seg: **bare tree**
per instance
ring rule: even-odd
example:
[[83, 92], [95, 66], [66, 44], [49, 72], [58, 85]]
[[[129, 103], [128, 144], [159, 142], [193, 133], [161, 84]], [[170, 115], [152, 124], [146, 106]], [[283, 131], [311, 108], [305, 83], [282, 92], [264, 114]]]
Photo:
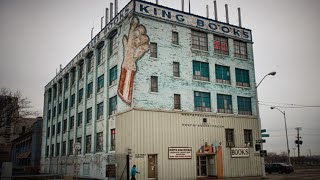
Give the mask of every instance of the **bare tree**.
[[20, 91], [17, 91], [13, 92], [4, 87], [0, 89], [0, 128], [4, 127], [5, 126], [10, 125], [19, 121], [23, 118], [34, 116], [37, 116], [38, 114], [37, 112], [32, 110], [31, 102], [28, 98], [24, 97]]

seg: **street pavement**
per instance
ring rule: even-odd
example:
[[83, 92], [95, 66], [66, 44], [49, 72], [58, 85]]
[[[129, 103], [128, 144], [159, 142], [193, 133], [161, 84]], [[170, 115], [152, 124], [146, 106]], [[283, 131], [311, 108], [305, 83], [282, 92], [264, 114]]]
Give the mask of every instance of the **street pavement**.
[[253, 177], [235, 178], [231, 178], [229, 179], [236, 180], [259, 180], [264, 179], [277, 180], [320, 180], [320, 169], [297, 169], [299, 170], [295, 170], [295, 172], [290, 174], [279, 174], [277, 173], [267, 174], [266, 177]]

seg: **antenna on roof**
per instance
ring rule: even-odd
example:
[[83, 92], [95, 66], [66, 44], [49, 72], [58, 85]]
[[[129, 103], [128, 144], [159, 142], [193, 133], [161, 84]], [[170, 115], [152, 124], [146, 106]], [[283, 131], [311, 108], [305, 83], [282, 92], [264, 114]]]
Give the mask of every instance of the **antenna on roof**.
[[92, 27], [91, 32], [91, 39], [93, 39], [93, 31], [94, 27]]
[[110, 6], [110, 22], [113, 18], [113, 3], [111, 1]]
[[218, 20], [217, 9], [217, 5], [216, 0], [214, 0], [214, 8], [215, 20]]
[[226, 18], [226, 23], [230, 24], [229, 23], [229, 19], [228, 10], [228, 4], [225, 4]]
[[206, 17], [209, 18], [209, 7], [210, 6], [206, 5], [206, 14], [207, 12]]
[[62, 64], [60, 64], [60, 73], [62, 70]]
[[184, 10], [184, 0], [181, 0], [181, 8], [183, 12]]
[[101, 31], [103, 28], [103, 20], [104, 16], [102, 16], [101, 19]]
[[158, 5], [158, 0], [156, 0], [156, 4]]
[[115, 0], [115, 17], [118, 13], [118, 0]]
[[190, 0], [189, 1], [189, 13], [191, 13], [191, 9]]
[[241, 11], [239, 6], [238, 10], [238, 14], [239, 22], [239, 27], [242, 27], [241, 18]]
[[106, 16], [105, 21], [105, 25], [107, 25], [109, 20], [109, 9], [107, 8], [106, 7], [105, 18]]

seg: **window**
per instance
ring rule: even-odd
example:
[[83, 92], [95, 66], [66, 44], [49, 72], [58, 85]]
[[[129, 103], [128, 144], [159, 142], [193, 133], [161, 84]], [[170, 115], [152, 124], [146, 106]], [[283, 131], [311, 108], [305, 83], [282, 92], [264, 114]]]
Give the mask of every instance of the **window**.
[[195, 91], [194, 93], [194, 97], [195, 111], [201, 111], [210, 112], [211, 110], [211, 104], [210, 97], [210, 93], [203, 92], [199, 92]]
[[59, 95], [63, 94], [62, 93], [62, 87], [63, 89], [62, 84], [62, 80], [60, 78], [59, 83]]
[[47, 119], [50, 120], [51, 116], [51, 110], [49, 108], [47, 115]]
[[246, 97], [242, 97], [238, 96], [237, 98], [238, 104], [238, 113], [242, 115], [252, 115], [251, 99], [251, 98]]
[[66, 141], [64, 141], [62, 145], [62, 155], [65, 156], [66, 154]]
[[81, 144], [81, 149], [79, 151], [78, 149], [78, 154], [81, 154], [82, 147], [82, 137], [78, 137], [80, 138], [77, 138], [77, 142]]
[[83, 88], [79, 90], [78, 97], [78, 103], [81, 103], [83, 99]]
[[117, 96], [114, 96], [110, 98], [109, 101], [109, 115], [111, 115], [115, 114], [115, 113], [117, 109]]
[[47, 138], [51, 137], [50, 136], [50, 127], [47, 127]]
[[253, 146], [252, 131], [252, 130], [245, 129], [244, 132], [244, 141], [246, 145], [252, 147]]
[[52, 95], [52, 89], [49, 89], [48, 94], [48, 103], [52, 102], [51, 101]]
[[178, 45], [179, 43], [178, 32], [172, 32], [172, 44], [174, 44]]
[[76, 76], [76, 68], [73, 68], [71, 71], [71, 85], [74, 85], [75, 84]]
[[100, 62], [103, 62], [105, 55], [105, 51], [104, 44], [103, 44], [99, 47], [98, 52], [98, 62], [97, 63], [98, 65], [102, 63]]
[[71, 116], [70, 119], [70, 125], [69, 129], [73, 129], [74, 125], [74, 116]]
[[104, 118], [103, 117], [103, 110], [104, 112], [103, 107], [103, 102], [102, 102], [98, 104], [97, 107], [97, 120]]
[[98, 88], [97, 86], [97, 92], [101, 92], [100, 91], [104, 86], [104, 75], [100, 75], [102, 76], [98, 77], [98, 86], [97, 84]]
[[62, 103], [59, 103], [58, 108], [58, 115], [61, 115], [62, 107]]
[[87, 109], [86, 123], [90, 123], [92, 119], [92, 108], [91, 108]]
[[117, 41], [118, 37], [116, 32], [110, 39], [110, 56], [115, 52], [118, 46]]
[[180, 94], [174, 94], [174, 109], [181, 109], [181, 103]]
[[75, 103], [75, 94], [71, 95], [71, 105], [70, 103], [71, 108], [73, 108]]
[[230, 70], [229, 70], [230, 68], [226, 66], [216, 65], [215, 64], [216, 76], [216, 82], [219, 83], [227, 84], [231, 84], [230, 77]]
[[150, 88], [151, 92], [158, 92], [158, 77], [156, 76], [151, 76], [151, 90]]
[[69, 98], [65, 99], [64, 104], [64, 111], [67, 111], [68, 107], [68, 99]]
[[73, 153], [73, 139], [69, 140], [69, 155], [72, 155]]
[[207, 33], [200, 32], [198, 31], [193, 30], [191, 31], [192, 41], [192, 48], [193, 48], [201, 50], [208, 51], [208, 46]]
[[55, 99], [57, 95], [57, 84], [54, 84], [53, 89], [53, 99]]
[[117, 66], [114, 66], [114, 67], [110, 69], [109, 74], [109, 85], [112, 85], [116, 83], [117, 79]]
[[194, 61], [193, 62], [193, 79], [207, 81], [209, 81], [209, 64], [204, 62]]
[[55, 156], [54, 155], [54, 144], [52, 144], [51, 147], [51, 157]]
[[150, 57], [157, 58], [157, 43], [150, 43]]
[[234, 40], [234, 56], [237, 57], [247, 59], [247, 47], [245, 42], [241, 42], [241, 41]]
[[173, 76], [176, 77], [180, 77], [180, 71], [179, 62], [173, 62]]
[[54, 106], [53, 111], [52, 117], [54, 118], [56, 115], [56, 106], [55, 108]]
[[235, 69], [236, 73], [236, 85], [239, 86], [246, 87], [250, 87], [249, 75], [249, 71], [247, 70], [235, 68], [237, 69]]
[[92, 52], [91, 55], [88, 57], [87, 68], [89, 74], [92, 70], [94, 62], [94, 57]]
[[46, 151], [45, 156], [48, 157], [49, 153], [49, 146], [46, 146]]
[[228, 39], [224, 37], [214, 35], [214, 52], [217, 53], [227, 55], [229, 54], [228, 43]]
[[91, 153], [91, 135], [87, 135], [86, 138], [86, 151], [84, 152], [88, 153]]
[[57, 143], [56, 146], [56, 156], [59, 156], [60, 154], [60, 143]]
[[87, 87], [87, 98], [90, 98], [92, 96], [93, 90], [93, 82], [92, 82], [88, 84]]
[[232, 99], [231, 95], [217, 94], [217, 103], [218, 113], [227, 113], [231, 114], [232, 112]]
[[67, 119], [63, 120], [63, 133], [65, 133], [67, 129]]
[[57, 134], [60, 134], [61, 130], [61, 122], [58, 122], [57, 130]]
[[55, 134], [55, 125], [53, 125], [52, 128], [52, 134], [50, 135], [54, 136]]
[[235, 146], [234, 139], [234, 130], [232, 129], [227, 129], [225, 130], [226, 134], [226, 147], [233, 147]]
[[83, 116], [82, 118], [82, 112], [80, 112], [79, 114], [78, 112], [77, 125], [78, 127], [82, 125], [82, 120]]
[[115, 129], [111, 129], [111, 145], [110, 149], [111, 151], [115, 150], [116, 140], [116, 136], [115, 138], [116, 133]]
[[96, 152], [100, 152], [103, 151], [103, 132], [99, 132], [101, 133], [97, 133], [96, 139], [97, 137], [96, 142]]
[[68, 73], [65, 77], [65, 82], [64, 80], [65, 85], [65, 89], [66, 91], [69, 87], [69, 75]]
[[83, 59], [82, 61], [79, 65], [79, 72], [78, 77], [79, 75], [79, 79], [80, 81], [83, 77], [84, 71], [84, 66]]

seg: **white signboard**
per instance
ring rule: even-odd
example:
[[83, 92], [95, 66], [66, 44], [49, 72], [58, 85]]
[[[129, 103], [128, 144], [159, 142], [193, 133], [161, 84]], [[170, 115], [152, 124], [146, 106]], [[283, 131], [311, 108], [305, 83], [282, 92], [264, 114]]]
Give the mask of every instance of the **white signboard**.
[[169, 147], [168, 152], [168, 158], [171, 159], [192, 159], [192, 148], [190, 147]]
[[231, 157], [236, 157], [234, 158], [243, 157], [249, 157], [250, 151], [249, 153], [249, 148], [231, 148]]

